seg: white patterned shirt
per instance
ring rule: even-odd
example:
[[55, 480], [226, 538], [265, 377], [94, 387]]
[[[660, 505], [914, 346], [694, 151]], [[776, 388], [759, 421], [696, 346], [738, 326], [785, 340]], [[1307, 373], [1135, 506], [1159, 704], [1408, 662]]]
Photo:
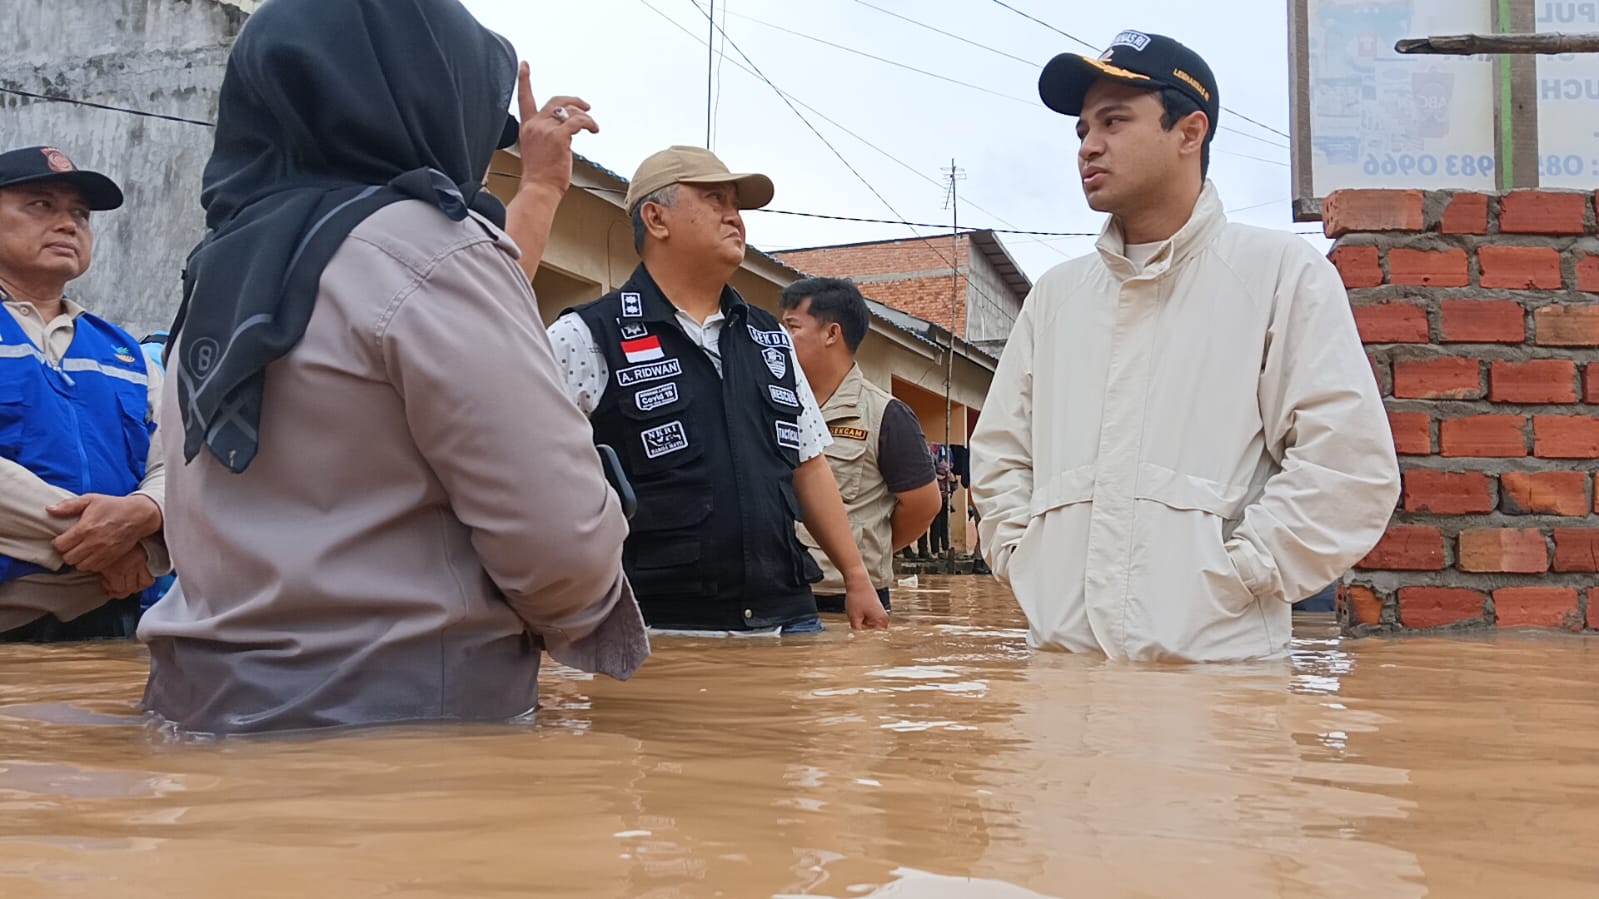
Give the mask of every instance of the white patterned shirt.
[[[585, 415], [592, 416], [610, 382], [610, 370], [587, 325], [576, 315], [562, 315], [548, 329], [556, 359], [563, 371], [568, 394]], [[804, 463], [820, 455], [832, 440], [811, 388], [790, 346], [787, 350], [796, 379], [796, 393], [802, 407], [798, 417], [800, 436], [799, 461]], [[686, 337], [704, 351], [720, 377], [722, 369], [718, 341], [726, 317], [721, 311], [711, 314], [702, 325], [681, 310], [677, 310], [676, 319]]]

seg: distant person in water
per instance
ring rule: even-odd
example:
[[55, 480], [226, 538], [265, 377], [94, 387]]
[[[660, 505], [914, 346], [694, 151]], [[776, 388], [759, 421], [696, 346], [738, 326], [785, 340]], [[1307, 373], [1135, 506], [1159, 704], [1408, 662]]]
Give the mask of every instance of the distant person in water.
[[[561, 97], [539, 110], [521, 68], [521, 129], [505, 114], [519, 77], [515, 51], [453, 0], [271, 0], [250, 18], [229, 57], [202, 198], [209, 230], [188, 264], [183, 306], [174, 325], [164, 409], [179, 430], [168, 443], [169, 533], [181, 579], [140, 625], [152, 657], [145, 706], [189, 732], [241, 733], [411, 721], [512, 719], [534, 709], [541, 650], [571, 667], [626, 679], [648, 655], [644, 625], [620, 562], [627, 524], [595, 452], [588, 422], [569, 401], [518, 257], [540, 255], [571, 172], [571, 138], [597, 128], [582, 100]], [[525, 175], [514, 209], [524, 242], [518, 248], [502, 230], [508, 210], [480, 186], [496, 148], [519, 141]]]

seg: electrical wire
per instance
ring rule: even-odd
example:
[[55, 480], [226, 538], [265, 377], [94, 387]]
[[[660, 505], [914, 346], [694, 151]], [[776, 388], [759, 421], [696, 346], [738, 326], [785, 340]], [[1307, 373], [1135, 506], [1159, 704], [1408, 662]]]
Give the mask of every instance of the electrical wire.
[[[1096, 54], [1102, 52], [1100, 48], [1043, 20], [1029, 14], [1001, 0], [991, 0], [996, 4], [1071, 40], [1088, 48]], [[1263, 123], [1227, 106], [1223, 105], [1221, 109], [1245, 121], [1270, 132], [1291, 140], [1291, 135], [1275, 127]]]

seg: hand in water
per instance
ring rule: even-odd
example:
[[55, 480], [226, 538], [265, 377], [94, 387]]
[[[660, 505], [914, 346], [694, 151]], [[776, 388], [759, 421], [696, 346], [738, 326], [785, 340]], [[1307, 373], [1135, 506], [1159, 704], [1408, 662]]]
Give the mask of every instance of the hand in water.
[[862, 585], [846, 586], [845, 606], [852, 630], [873, 629], [889, 629], [890, 619], [875, 591], [868, 582]]

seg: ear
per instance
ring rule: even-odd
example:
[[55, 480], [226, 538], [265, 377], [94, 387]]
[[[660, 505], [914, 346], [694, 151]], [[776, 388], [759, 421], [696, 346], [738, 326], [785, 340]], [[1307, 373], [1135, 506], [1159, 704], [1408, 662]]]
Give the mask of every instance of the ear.
[[1211, 127], [1207, 115], [1201, 111], [1195, 111], [1178, 123], [1177, 130], [1181, 136], [1180, 150], [1184, 153], [1200, 154]]
[[652, 202], [647, 202], [640, 208], [640, 216], [648, 234], [658, 240], [666, 240], [669, 236], [669, 227], [665, 220], [664, 207]]
[[824, 330], [824, 345], [831, 346], [834, 344], [842, 341], [842, 328], [837, 322], [829, 322]]

